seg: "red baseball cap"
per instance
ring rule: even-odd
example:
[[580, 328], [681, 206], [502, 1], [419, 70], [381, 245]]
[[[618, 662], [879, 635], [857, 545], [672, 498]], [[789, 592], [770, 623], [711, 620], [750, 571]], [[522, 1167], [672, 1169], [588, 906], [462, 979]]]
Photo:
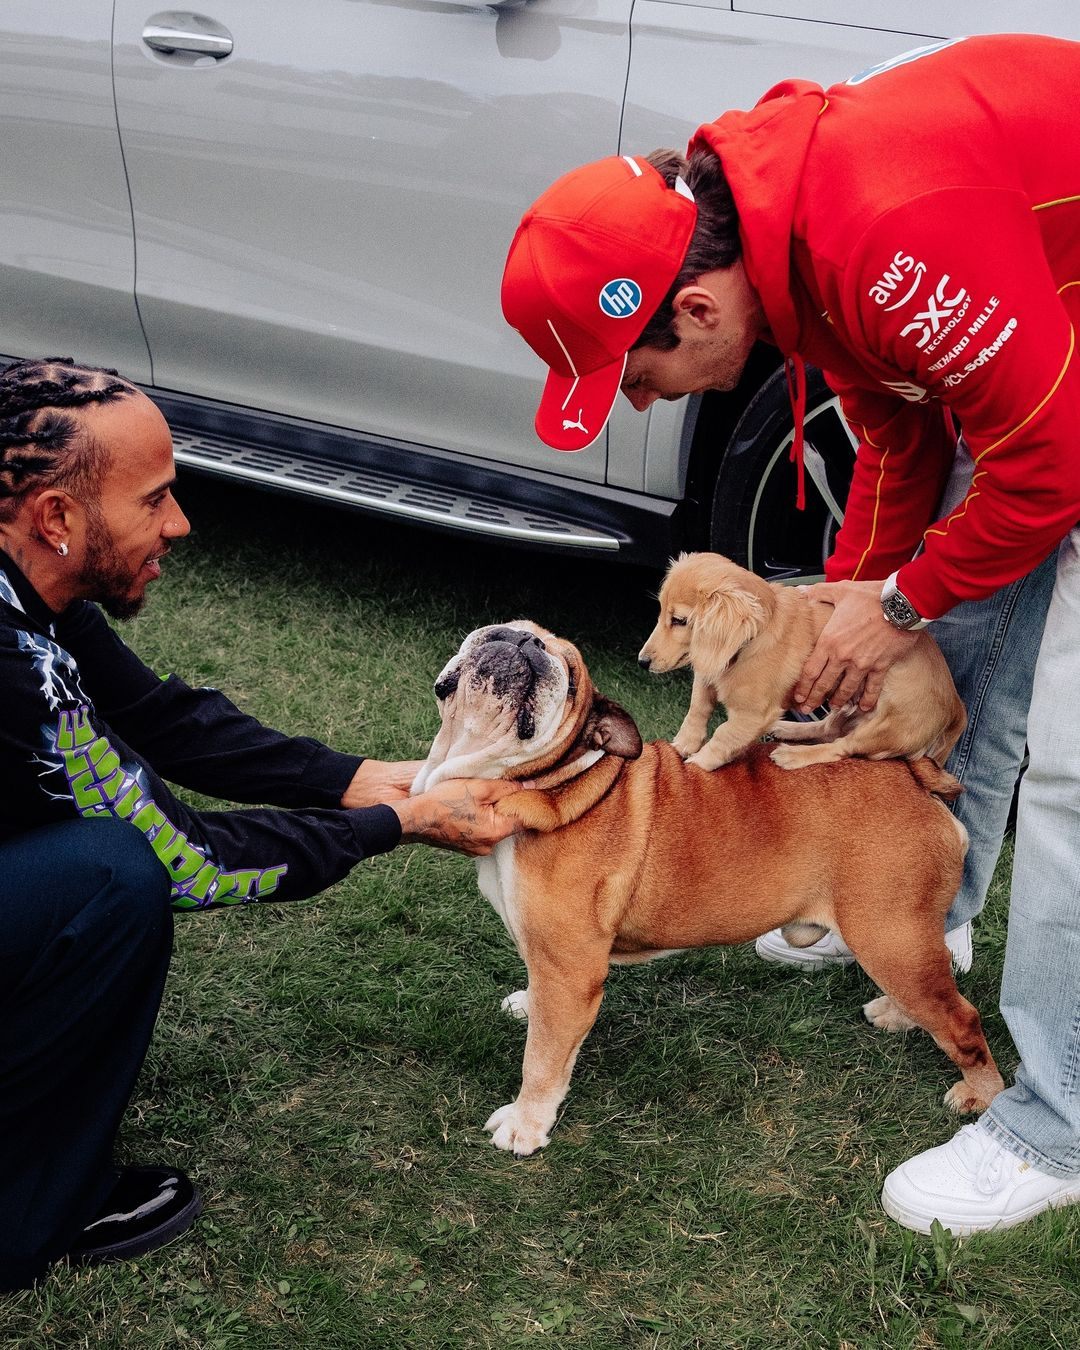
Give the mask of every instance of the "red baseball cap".
[[510, 248], [502, 283], [503, 315], [551, 369], [534, 422], [539, 438], [557, 450], [585, 450], [603, 432], [619, 392], [627, 355], [666, 296], [686, 256], [698, 215], [692, 192], [680, 178], [671, 189], [661, 174], [644, 159], [613, 156], [577, 168], [560, 178], [525, 212]]

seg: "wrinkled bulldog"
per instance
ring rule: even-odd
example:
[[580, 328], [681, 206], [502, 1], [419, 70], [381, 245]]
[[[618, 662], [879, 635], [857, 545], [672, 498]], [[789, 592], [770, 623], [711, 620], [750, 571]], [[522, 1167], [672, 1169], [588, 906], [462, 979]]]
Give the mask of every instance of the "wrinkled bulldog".
[[940, 799], [956, 797], [960, 785], [931, 760], [847, 760], [788, 773], [771, 762], [764, 746], [712, 773], [686, 763], [668, 742], [644, 744], [629, 713], [596, 692], [577, 647], [524, 619], [478, 629], [467, 637], [434, 685], [443, 724], [413, 785], [414, 793], [451, 777], [504, 778], [523, 782], [523, 789], [499, 803], [523, 828], [476, 862], [479, 888], [501, 917], [528, 970], [528, 989], [509, 995], [502, 1007], [529, 1020], [521, 1088], [515, 1100], [495, 1111], [485, 1124], [497, 1146], [523, 1157], [547, 1144], [581, 1044], [594, 1023], [610, 963], [643, 961], [693, 947], [747, 942], [780, 925], [813, 941], [824, 927], [839, 932], [883, 994], [863, 1008], [870, 1022], [887, 1031], [922, 1026], [963, 1073], [944, 1099], [958, 1113], [983, 1109], [1003, 1085], [973, 1006], [958, 994], [944, 937], [944, 917], [960, 882], [967, 835]]

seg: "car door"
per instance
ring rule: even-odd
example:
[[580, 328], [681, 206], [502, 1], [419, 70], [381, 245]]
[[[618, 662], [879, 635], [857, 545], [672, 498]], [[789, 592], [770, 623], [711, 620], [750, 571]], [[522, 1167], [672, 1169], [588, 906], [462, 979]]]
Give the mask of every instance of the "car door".
[[[543, 369], [500, 316], [499, 285], [506, 251], [523, 208], [557, 175], [581, 161], [616, 152], [629, 53], [630, 0], [536, 0], [511, 8], [442, 0], [208, 0], [204, 15], [155, 10], [152, 0], [115, 0], [115, 77], [117, 113], [130, 184], [138, 247], [137, 293], [159, 387], [419, 444], [550, 469], [551, 455], [531, 429]], [[602, 480], [606, 450], [600, 442], [574, 460], [574, 475]]]
[[83, 362], [114, 366], [136, 380], [149, 379], [149, 359], [134, 299], [135, 260], [131, 213], [116, 127], [111, 76], [112, 0], [6, 0], [0, 10], [0, 211], [0, 353], [10, 356], [69, 354]]

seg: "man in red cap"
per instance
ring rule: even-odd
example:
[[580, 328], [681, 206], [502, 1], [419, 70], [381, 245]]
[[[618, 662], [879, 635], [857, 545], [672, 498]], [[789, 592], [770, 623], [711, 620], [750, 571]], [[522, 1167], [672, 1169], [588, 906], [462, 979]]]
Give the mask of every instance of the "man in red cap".
[[[818, 595], [836, 608], [794, 691], [799, 707], [852, 700], [873, 708], [885, 673], [931, 620], [969, 711], [970, 725], [949, 763], [968, 789], [957, 810], [972, 839], [964, 885], [948, 917], [950, 949], [962, 970], [970, 965], [970, 921], [985, 901], [1027, 736], [1031, 761], [1021, 789], [1002, 1008], [1022, 1060], [1015, 1080], [978, 1122], [891, 1172], [882, 1197], [888, 1213], [924, 1233], [936, 1218], [957, 1233], [1007, 1226], [1080, 1198], [1080, 720], [1073, 701], [1080, 681], [1080, 379], [1074, 348], [1080, 300], [1080, 138], [1073, 109], [1080, 75], [1080, 45], [1047, 38], [999, 36], [931, 44], [827, 89], [799, 79], [776, 85], [750, 112], [732, 111], [697, 131], [686, 153], [608, 159], [567, 173], [526, 212], [509, 252], [502, 295], [505, 316], [551, 368], [535, 427], [557, 449], [582, 449], [601, 433], [620, 387], [635, 407], [736, 383], [756, 339], [775, 343], [791, 366], [798, 452], [806, 361], [821, 367], [860, 443], [845, 519]], [[816, 966], [852, 958], [832, 934], [807, 955]], [[757, 949], [770, 959], [800, 961], [778, 935], [765, 935]]]

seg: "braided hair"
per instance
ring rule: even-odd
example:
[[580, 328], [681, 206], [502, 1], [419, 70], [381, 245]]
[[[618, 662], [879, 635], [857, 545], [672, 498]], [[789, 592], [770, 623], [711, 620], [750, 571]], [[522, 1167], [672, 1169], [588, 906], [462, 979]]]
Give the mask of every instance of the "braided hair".
[[58, 486], [85, 500], [95, 500], [107, 461], [106, 449], [80, 429], [78, 420], [69, 410], [110, 401], [136, 393], [135, 386], [110, 369], [77, 365], [69, 356], [15, 362], [0, 373], [0, 521], [12, 520], [27, 492]]

